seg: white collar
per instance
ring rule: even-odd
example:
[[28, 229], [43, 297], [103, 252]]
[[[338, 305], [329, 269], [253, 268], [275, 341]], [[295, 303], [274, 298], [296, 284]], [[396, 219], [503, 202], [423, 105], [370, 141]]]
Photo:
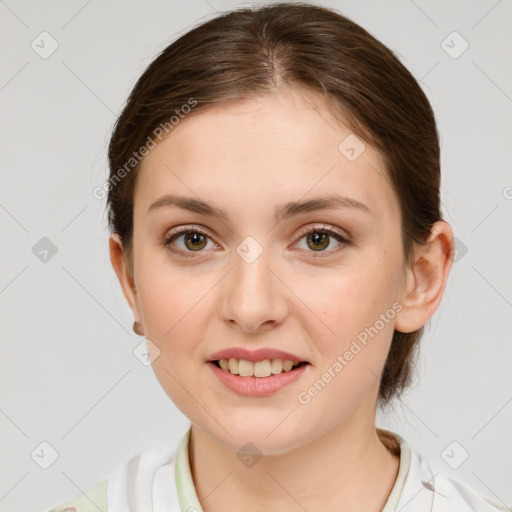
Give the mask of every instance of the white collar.
[[[110, 475], [107, 491], [108, 512], [127, 512], [131, 511], [160, 512], [180, 512], [189, 510], [202, 511], [193, 483], [188, 456], [189, 429], [180, 442], [177, 449], [167, 448], [147, 451], [133, 457]], [[433, 471], [424, 457], [409, 448], [405, 440], [396, 434], [384, 431], [389, 436], [393, 436], [400, 446], [400, 464], [397, 478], [382, 512], [497, 512], [501, 510], [512, 512], [512, 508], [504, 508], [479, 494], [455, 478]]]

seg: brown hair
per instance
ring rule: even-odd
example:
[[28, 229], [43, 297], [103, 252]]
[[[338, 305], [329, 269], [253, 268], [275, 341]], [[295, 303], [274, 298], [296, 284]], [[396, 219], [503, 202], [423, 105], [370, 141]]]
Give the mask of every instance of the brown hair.
[[[441, 219], [439, 192], [440, 182], [439, 142], [434, 115], [428, 100], [416, 80], [390, 50], [360, 26], [333, 10], [306, 3], [293, 2], [239, 9], [222, 14], [188, 31], [162, 51], [139, 78], [114, 128], [109, 147], [110, 174], [107, 199], [110, 230], [119, 235], [132, 273], [133, 201], [141, 149], [162, 132], [171, 133], [174, 120], [200, 112], [215, 104], [267, 94], [280, 87], [306, 88], [323, 96], [335, 115], [360, 138], [377, 149], [383, 158], [390, 183], [397, 196], [401, 210], [403, 251], [406, 263], [410, 265], [414, 244], [426, 244], [433, 223]], [[411, 333], [395, 332], [380, 383], [379, 400], [383, 406], [410, 384], [414, 350], [423, 334], [423, 327]], [[185, 109], [193, 100], [195, 107]]]

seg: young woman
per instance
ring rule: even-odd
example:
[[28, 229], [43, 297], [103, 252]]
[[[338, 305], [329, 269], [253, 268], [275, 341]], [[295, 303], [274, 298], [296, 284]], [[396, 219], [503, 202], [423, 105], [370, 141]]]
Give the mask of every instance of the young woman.
[[390, 512], [493, 511], [506, 509], [449, 476], [437, 472], [398, 435], [375, 427], [376, 405], [386, 405], [408, 385], [414, 353], [426, 324], [439, 307], [454, 257], [453, 232], [440, 213], [440, 160], [437, 129], [431, 106], [415, 79], [389, 49], [352, 21], [331, 10], [302, 3], [286, 3], [228, 12], [191, 30], [165, 49], [140, 77], [116, 125], [109, 148], [110, 176], [103, 190], [108, 193], [111, 261], [134, 316], [134, 331], [146, 338], [148, 357], [165, 392], [192, 424], [179, 446], [139, 454], [96, 485], [53, 511], [165, 512], [300, 511]]

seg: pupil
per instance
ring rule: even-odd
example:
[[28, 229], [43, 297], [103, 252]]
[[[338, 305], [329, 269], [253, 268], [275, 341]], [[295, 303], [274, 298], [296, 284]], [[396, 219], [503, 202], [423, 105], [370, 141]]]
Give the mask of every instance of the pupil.
[[[327, 234], [323, 233], [314, 233], [309, 236], [309, 239], [313, 242], [314, 246], [312, 248], [316, 251], [321, 249], [325, 249], [329, 244], [328, 238]], [[317, 245], [319, 244], [323, 244], [321, 246]]]
[[199, 233], [191, 233], [186, 236], [186, 241], [192, 243], [192, 247], [193, 249], [202, 248], [201, 244], [204, 244], [204, 239], [205, 237]]

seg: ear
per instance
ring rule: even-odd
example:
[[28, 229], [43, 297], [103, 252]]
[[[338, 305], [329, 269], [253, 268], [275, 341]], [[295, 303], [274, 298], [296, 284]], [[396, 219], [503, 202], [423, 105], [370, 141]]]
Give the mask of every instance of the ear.
[[118, 234], [115, 233], [110, 236], [109, 243], [110, 259], [119, 281], [124, 295], [133, 314], [135, 321], [141, 323], [141, 319], [140, 312], [138, 307], [137, 292], [135, 288], [134, 278], [132, 274], [132, 269], [130, 269], [121, 241]]
[[405, 283], [400, 302], [403, 309], [396, 315], [395, 328], [398, 332], [408, 333], [417, 330], [426, 324], [436, 311], [442, 298], [455, 253], [455, 248], [452, 229], [446, 221], [438, 221], [432, 226], [431, 233], [427, 245], [415, 247], [412, 267], [407, 269]]

